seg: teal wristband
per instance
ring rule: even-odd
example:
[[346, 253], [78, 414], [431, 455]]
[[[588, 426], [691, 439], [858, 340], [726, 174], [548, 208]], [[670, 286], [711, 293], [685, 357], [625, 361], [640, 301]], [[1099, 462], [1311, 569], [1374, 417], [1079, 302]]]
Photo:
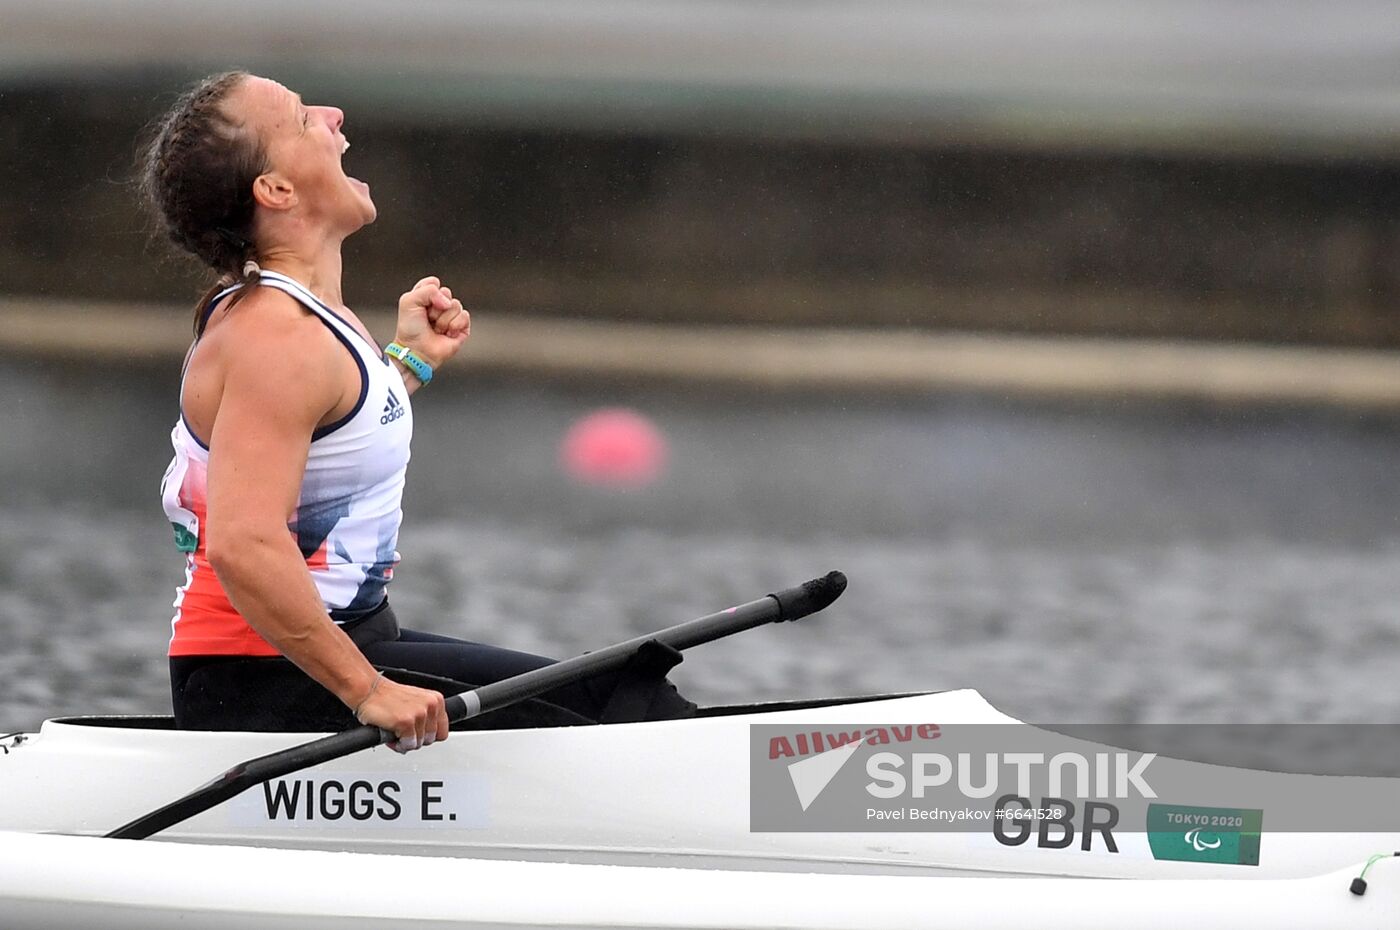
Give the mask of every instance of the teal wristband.
[[434, 369], [415, 352], [396, 342], [391, 342], [384, 349], [385, 354], [400, 361], [414, 374], [423, 385], [427, 384], [433, 379]]

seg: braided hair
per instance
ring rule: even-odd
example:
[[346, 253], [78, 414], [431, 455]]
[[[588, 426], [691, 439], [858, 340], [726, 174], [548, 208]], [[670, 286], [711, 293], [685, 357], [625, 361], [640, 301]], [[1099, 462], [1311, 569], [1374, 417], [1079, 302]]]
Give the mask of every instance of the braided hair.
[[206, 307], [216, 293], [236, 284], [244, 285], [230, 297], [229, 306], [251, 290], [260, 278], [253, 235], [254, 203], [252, 190], [255, 179], [269, 169], [266, 150], [257, 134], [230, 118], [223, 107], [230, 95], [249, 75], [242, 71], [232, 71], [208, 77], [184, 93], [156, 124], [140, 158], [139, 188], [146, 205], [169, 240], [220, 275], [195, 308], [194, 330], [197, 337], [203, 332]]

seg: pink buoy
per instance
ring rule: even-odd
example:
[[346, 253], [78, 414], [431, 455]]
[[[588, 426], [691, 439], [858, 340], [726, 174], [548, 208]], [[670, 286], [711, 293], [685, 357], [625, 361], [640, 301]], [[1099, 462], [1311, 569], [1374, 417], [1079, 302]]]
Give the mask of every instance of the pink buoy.
[[666, 441], [655, 425], [640, 413], [624, 408], [604, 408], [576, 420], [564, 436], [560, 448], [560, 465], [571, 478], [587, 484], [632, 487], [649, 485], [658, 479], [664, 471], [669, 454]]

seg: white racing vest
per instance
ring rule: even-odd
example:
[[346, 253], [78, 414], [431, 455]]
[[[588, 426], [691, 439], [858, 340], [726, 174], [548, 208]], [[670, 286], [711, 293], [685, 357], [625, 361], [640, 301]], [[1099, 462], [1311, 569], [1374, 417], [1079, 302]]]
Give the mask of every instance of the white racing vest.
[[[329, 329], [359, 365], [362, 391], [350, 414], [313, 432], [296, 511], [288, 525], [328, 611], [362, 611], [380, 604], [399, 558], [396, 548], [413, 422], [408, 393], [397, 367], [377, 348], [300, 283], [279, 273], [262, 271], [261, 284], [290, 294]], [[175, 454], [162, 482], [163, 509], [174, 528], [177, 546], [187, 554], [187, 578], [176, 595], [170, 655], [276, 655], [278, 651], [259, 636], [234, 610], [208, 562], [206, 553], [208, 445], [194, 434], [182, 413], [171, 434]], [[230, 288], [212, 299], [208, 312], [235, 289]]]

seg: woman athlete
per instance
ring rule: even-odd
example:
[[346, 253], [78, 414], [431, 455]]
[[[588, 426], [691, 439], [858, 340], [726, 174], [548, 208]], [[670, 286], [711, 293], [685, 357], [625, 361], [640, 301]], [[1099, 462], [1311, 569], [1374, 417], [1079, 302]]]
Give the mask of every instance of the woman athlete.
[[[143, 156], [142, 191], [169, 238], [222, 276], [196, 307], [195, 340], [186, 359], [172, 462], [162, 486], [164, 508], [187, 559], [187, 579], [176, 596], [170, 656], [174, 711], [179, 726], [221, 729], [319, 729], [349, 726], [353, 718], [393, 732], [399, 752], [428, 745], [449, 735], [442, 692], [493, 681], [550, 663], [541, 657], [399, 628], [385, 596], [394, 566], [413, 417], [410, 399], [469, 338], [470, 314], [438, 277], [424, 277], [399, 300], [396, 338], [382, 351], [342, 298], [342, 242], [377, 216], [368, 186], [342, 170], [344, 113], [334, 107], [313, 105], [275, 81], [237, 71], [208, 78], [182, 97], [159, 123]], [[581, 722], [607, 719], [616, 679], [559, 689], [546, 697]], [[631, 713], [649, 717], [687, 715], [693, 706], [662, 680]]]

